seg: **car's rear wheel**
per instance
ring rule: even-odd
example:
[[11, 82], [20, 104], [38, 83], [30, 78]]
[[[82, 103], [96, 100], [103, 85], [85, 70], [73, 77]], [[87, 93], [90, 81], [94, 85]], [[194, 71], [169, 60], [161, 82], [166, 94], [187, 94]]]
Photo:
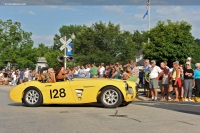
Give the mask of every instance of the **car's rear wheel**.
[[115, 108], [119, 106], [122, 102], [122, 96], [121, 92], [116, 88], [111, 86], [110, 87], [106, 87], [102, 90], [101, 95], [101, 103], [105, 106], [103, 107], [110, 108]]
[[42, 98], [43, 100], [41, 92], [36, 88], [32, 87], [28, 88], [24, 91], [23, 101], [25, 104], [26, 105], [30, 107], [37, 107], [41, 105], [42, 103]]

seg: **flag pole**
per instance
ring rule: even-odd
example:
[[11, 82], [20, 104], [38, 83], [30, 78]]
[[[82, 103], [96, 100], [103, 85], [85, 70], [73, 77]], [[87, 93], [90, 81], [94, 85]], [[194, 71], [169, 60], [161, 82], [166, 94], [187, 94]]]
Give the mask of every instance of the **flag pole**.
[[[148, 0], [148, 31], [150, 35], [150, 0]], [[148, 45], [150, 42], [150, 38], [148, 36]]]

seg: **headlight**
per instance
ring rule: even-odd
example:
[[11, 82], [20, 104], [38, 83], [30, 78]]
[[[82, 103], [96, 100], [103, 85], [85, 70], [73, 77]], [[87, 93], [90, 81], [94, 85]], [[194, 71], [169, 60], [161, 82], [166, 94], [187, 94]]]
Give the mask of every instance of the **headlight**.
[[125, 89], [128, 90], [128, 86], [129, 87], [127, 83], [125, 83]]

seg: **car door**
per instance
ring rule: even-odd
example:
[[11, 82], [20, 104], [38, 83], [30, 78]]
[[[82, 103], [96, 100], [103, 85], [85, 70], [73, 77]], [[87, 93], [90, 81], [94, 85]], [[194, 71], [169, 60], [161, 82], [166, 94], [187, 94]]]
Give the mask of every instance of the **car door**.
[[98, 92], [97, 85], [92, 84], [94, 83], [88, 82], [85, 80], [79, 79], [81, 80], [77, 79], [75, 81], [71, 80], [73, 81], [70, 81], [71, 89], [75, 99], [75, 101], [77, 104], [84, 103], [88, 103], [95, 102], [98, 100], [96, 99]]
[[49, 100], [50, 98], [50, 103], [53, 104], [62, 104], [75, 103], [73, 94], [72, 93], [70, 86], [69, 81], [64, 81], [62, 82], [50, 83], [46, 83], [46, 85], [44, 86], [48, 87], [47, 92]]

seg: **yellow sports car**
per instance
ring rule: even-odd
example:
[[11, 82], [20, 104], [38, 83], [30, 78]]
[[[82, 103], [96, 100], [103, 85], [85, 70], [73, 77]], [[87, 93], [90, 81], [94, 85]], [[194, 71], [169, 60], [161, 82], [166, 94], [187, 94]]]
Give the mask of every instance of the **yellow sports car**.
[[101, 79], [97, 78], [85, 79], [71, 79], [67, 78], [70, 79], [62, 82], [50, 83], [42, 83], [38, 81], [32, 81], [20, 84], [12, 89], [11, 88], [10, 95], [10, 99], [14, 102], [21, 102], [28, 106], [32, 107], [36, 107], [41, 105], [42, 104], [78, 104], [93, 103], [97, 102], [103, 104], [104, 107], [110, 108], [114, 108], [120, 106], [125, 106], [132, 102], [136, 95], [136, 87], [134, 82], [128, 81], [119, 80], [111, 79]]

